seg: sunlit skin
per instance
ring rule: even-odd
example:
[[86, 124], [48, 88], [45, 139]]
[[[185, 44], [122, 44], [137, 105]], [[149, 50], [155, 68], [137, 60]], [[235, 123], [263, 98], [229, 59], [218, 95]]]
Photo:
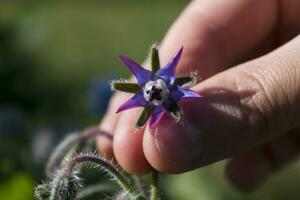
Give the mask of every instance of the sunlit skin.
[[225, 158], [232, 158], [227, 165], [227, 175], [233, 184], [243, 190], [249, 190], [254, 188], [279, 168], [284, 166], [299, 154], [300, 132], [300, 37], [296, 37], [300, 28], [299, 0], [219, 0], [215, 1], [205, 0], [191, 1], [168, 31], [162, 42], [160, 50], [162, 65], [166, 64], [176, 49], [183, 45], [185, 50], [177, 67], [176, 74], [180, 76], [188, 75], [192, 71], [197, 71], [201, 76], [201, 81], [191, 89], [206, 97], [199, 100], [181, 103], [185, 116], [186, 123], [177, 124], [168, 116], [164, 116], [159, 123], [154, 134], [150, 134], [149, 126], [136, 130], [135, 123], [141, 110], [137, 109], [126, 111], [120, 114], [115, 114], [115, 109], [131, 95], [118, 92], [112, 99], [107, 113], [99, 127], [114, 134], [113, 142], [103, 138], [98, 138], [98, 144], [101, 151], [108, 156], [113, 156], [124, 169], [132, 173], [141, 174], [149, 172], [152, 167], [162, 172], [171, 173], [185, 172]]

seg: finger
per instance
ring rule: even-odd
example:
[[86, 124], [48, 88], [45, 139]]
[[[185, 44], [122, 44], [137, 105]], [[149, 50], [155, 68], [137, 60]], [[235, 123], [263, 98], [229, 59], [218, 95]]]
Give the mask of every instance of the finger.
[[162, 43], [161, 52], [162, 63], [166, 63], [173, 54], [175, 49], [179, 49], [183, 44], [184, 48], [183, 56], [177, 69], [177, 75], [186, 75], [193, 71], [198, 71], [202, 79], [207, 78], [235, 64], [262, 42], [270, 35], [276, 23], [277, 12], [276, 14], [277, 4], [271, 0], [234, 0], [222, 1], [196, 0], [189, 4], [188, 6], [169, 30]]
[[[165, 63], [170, 54], [174, 54], [174, 49], [182, 45], [187, 49], [184, 54], [177, 68], [177, 74], [190, 73], [190, 70], [197, 70], [201, 75], [201, 77], [207, 77], [217, 72], [234, 63], [240, 56], [248, 51], [256, 45], [261, 39], [267, 35], [275, 21], [275, 17], [273, 1], [259, 1], [242, 0], [238, 1], [209, 1], [193, 1], [186, 9], [180, 17], [171, 28], [164, 41], [161, 48], [162, 57], [162, 63]], [[132, 120], [133, 116], [137, 116], [137, 111], [130, 111], [131, 116], [125, 112], [120, 115], [126, 115], [118, 121], [118, 128], [115, 132], [114, 141], [114, 152], [118, 161], [125, 170], [133, 173], [137, 173], [144, 170], [146, 163], [139, 166], [135, 164], [141, 160], [146, 160], [139, 157], [141, 154], [136, 152], [143, 152], [143, 149], [132, 151], [124, 150], [123, 147], [127, 141], [137, 144], [133, 135], [132, 130], [135, 125], [135, 120]], [[123, 162], [122, 158], [133, 158], [127, 162]], [[256, 19], [260, 23], [252, 23]], [[120, 139], [117, 137], [127, 138], [127, 140]], [[193, 66], [189, 69], [185, 66]], [[258, 20], [263, 17], [265, 20]], [[138, 146], [142, 149], [142, 144]], [[117, 132], [121, 129], [121, 133]]]
[[122, 166], [126, 166], [126, 170], [130, 172], [134, 172], [136, 174], [143, 174], [149, 171], [151, 168], [145, 158], [142, 146], [144, 128], [136, 128], [135, 125], [142, 110], [143, 109], [137, 108], [139, 109], [129, 110], [125, 112], [121, 115], [117, 126], [115, 132], [113, 144], [114, 154], [118, 162]]
[[247, 153], [241, 155], [229, 161], [226, 168], [226, 174], [230, 181], [238, 188], [243, 191], [249, 191], [254, 189], [264, 182], [268, 177], [291, 162], [292, 161], [299, 156], [300, 150], [300, 129], [295, 129], [287, 134], [273, 140]]
[[[299, 102], [300, 98], [300, 62], [298, 55], [300, 48], [300, 36], [275, 51], [265, 56], [228, 70], [213, 77], [197, 85], [194, 89], [205, 97], [197, 101], [182, 102], [181, 104], [184, 110], [185, 118], [182, 124], [175, 124], [167, 115], [158, 126], [152, 139], [144, 140], [144, 152], [147, 159], [153, 167], [161, 171], [170, 172], [181, 172], [219, 160], [230, 157], [249, 150], [285, 133], [294, 128], [300, 123], [300, 114], [297, 112], [300, 108]], [[182, 140], [186, 137], [195, 139], [189, 139], [190, 143]], [[174, 148], [174, 145], [181, 150], [179, 154]]]
[[[119, 105], [123, 103], [123, 99], [130, 98], [130, 95], [126, 93], [121, 93], [117, 92], [112, 98], [110, 102], [108, 110], [102, 121], [99, 128], [111, 134], [114, 134], [120, 114], [118, 114], [115, 112], [117, 109]], [[110, 139], [101, 135], [96, 138], [97, 143], [97, 147], [106, 158], [111, 159], [114, 157], [113, 152], [112, 143], [112, 139]]]
[[279, 2], [280, 10], [280, 17], [278, 21], [278, 29], [276, 30], [277, 38], [277, 42], [278, 44], [282, 44], [288, 41], [292, 38], [298, 35], [300, 30], [300, 14], [298, 11], [298, 9], [300, 5], [300, 1], [296, 0], [282, 0]]

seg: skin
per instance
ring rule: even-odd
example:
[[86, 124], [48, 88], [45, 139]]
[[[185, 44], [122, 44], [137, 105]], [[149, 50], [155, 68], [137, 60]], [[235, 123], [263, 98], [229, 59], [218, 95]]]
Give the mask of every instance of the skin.
[[226, 174], [233, 184], [241, 190], [250, 190], [256, 187], [277, 170], [283, 167], [297, 156], [300, 150], [300, 42], [299, 32], [300, 22], [299, 10], [300, 1], [296, 0], [199, 0], [190, 2], [171, 27], [163, 40], [160, 50], [162, 64], [165, 64], [180, 46], [184, 45], [184, 52], [176, 72], [178, 76], [188, 75], [192, 71], [197, 71], [202, 79], [191, 89], [205, 96], [202, 99], [182, 102], [180, 104], [185, 113], [183, 122], [178, 124], [168, 115], [164, 116], [156, 130], [151, 130], [148, 126], [138, 129], [134, 127], [141, 110], [133, 109], [115, 115], [118, 106], [131, 96], [124, 93], [117, 93], [110, 102], [109, 110], [99, 127], [114, 134], [113, 142], [103, 137], [98, 137], [98, 148], [108, 157], [114, 157], [123, 168], [129, 172], [137, 174], [147, 173], [153, 168], [159, 171], [167, 173], [176, 173], [185, 172], [227, 158], [231, 158], [227, 165]]

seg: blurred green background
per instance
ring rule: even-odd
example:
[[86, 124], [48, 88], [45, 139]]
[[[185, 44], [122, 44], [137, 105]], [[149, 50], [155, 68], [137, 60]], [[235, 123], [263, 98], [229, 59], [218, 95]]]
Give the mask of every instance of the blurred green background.
[[[0, 200], [28, 200], [33, 199], [33, 187], [44, 178], [44, 167], [46, 159], [53, 148], [63, 137], [68, 132], [98, 123], [105, 111], [111, 93], [107, 83], [111, 79], [130, 75], [128, 71], [117, 58], [118, 53], [125, 54], [140, 62], [144, 60], [150, 45], [156, 41], [160, 41], [170, 25], [184, 7], [188, 1], [160, 1], [156, 0], [146, 1], [132, 0], [128, 1], [69, 1], [57, 2], [43, 1], [1, 2], [0, 7]], [[292, 164], [288, 169], [278, 173], [269, 180], [256, 192], [245, 194], [237, 192], [224, 178], [223, 169], [224, 161], [198, 170], [180, 175], [165, 175], [162, 179], [162, 192], [164, 199], [185, 200], [260, 199], [265, 200], [300, 199], [300, 162]]]

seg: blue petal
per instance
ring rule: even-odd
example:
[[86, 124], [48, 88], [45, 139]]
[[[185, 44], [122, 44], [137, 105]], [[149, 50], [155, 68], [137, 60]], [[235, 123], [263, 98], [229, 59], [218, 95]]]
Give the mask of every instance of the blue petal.
[[118, 113], [122, 111], [137, 107], [144, 107], [146, 106], [148, 102], [144, 99], [143, 93], [141, 91], [137, 93], [133, 96], [133, 97], [119, 107], [116, 113]]
[[152, 75], [152, 72], [144, 68], [138, 64], [134, 61], [125, 56], [120, 55], [119, 57], [128, 67], [134, 75], [136, 78], [139, 85], [142, 86], [151, 79]]
[[176, 86], [176, 87], [171, 90], [170, 92], [170, 96], [171, 100], [173, 100], [175, 102], [185, 99], [199, 98], [202, 97], [202, 96], [195, 92], [191, 90]]
[[166, 111], [165, 110], [163, 106], [158, 106], [152, 111], [150, 119], [149, 126], [151, 129], [155, 129], [157, 126], [160, 120], [163, 116]]
[[179, 61], [183, 51], [183, 47], [181, 47], [169, 62], [168, 64], [157, 71], [156, 76], [157, 74], [160, 78], [161, 77], [166, 80], [174, 79], [175, 77], [175, 75], [176, 67]]

